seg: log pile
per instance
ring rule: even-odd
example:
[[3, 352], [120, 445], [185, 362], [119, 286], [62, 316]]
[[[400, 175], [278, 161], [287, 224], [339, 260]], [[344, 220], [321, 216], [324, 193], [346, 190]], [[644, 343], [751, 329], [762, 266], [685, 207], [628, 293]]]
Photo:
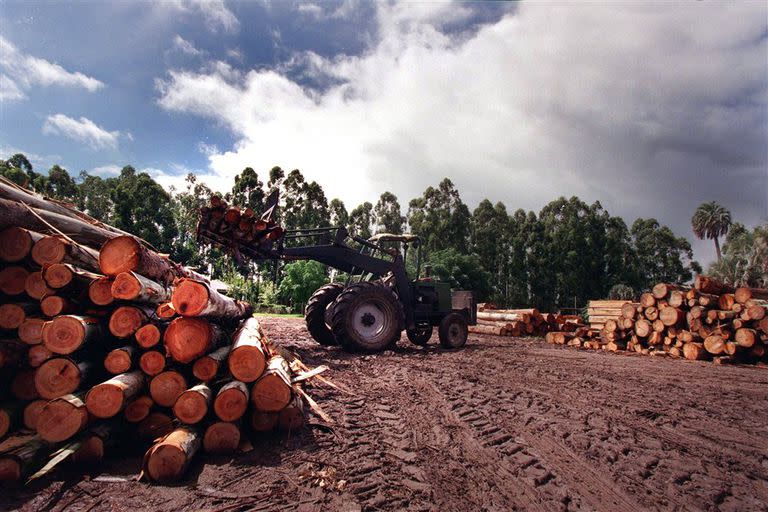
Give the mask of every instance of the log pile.
[[477, 325], [468, 327], [471, 333], [501, 336], [519, 337], [524, 336], [542, 336], [551, 331], [566, 331], [571, 332], [584, 325], [578, 315], [567, 315], [547, 313], [541, 313], [537, 308], [515, 309], [499, 309], [492, 303], [479, 303], [477, 310]]
[[[756, 288], [732, 288], [706, 276], [697, 276], [693, 288], [663, 283], [657, 284], [648, 292], [642, 294], [639, 303], [625, 302], [619, 309], [605, 310], [605, 315], [590, 316], [590, 329], [578, 329], [574, 332], [550, 332], [545, 339], [550, 343], [618, 352], [625, 351], [649, 355], [696, 360], [710, 360], [719, 364], [738, 363], [751, 364], [768, 362], [768, 290]], [[590, 306], [599, 306], [601, 301], [591, 301]]]
[[255, 318], [251, 306], [216, 292], [203, 277], [163, 256], [139, 239], [102, 224], [68, 207], [0, 181], [0, 213], [26, 208], [28, 214], [15, 216], [0, 234], [0, 480], [24, 481], [53, 460], [99, 460], [118, 444], [145, 448], [143, 475], [151, 481], [164, 482], [179, 479], [198, 452], [231, 453], [238, 449], [243, 434], [278, 429], [298, 429], [304, 422], [304, 401], [317, 413], [319, 409], [301, 388], [309, 370], [294, 355], [272, 344]]

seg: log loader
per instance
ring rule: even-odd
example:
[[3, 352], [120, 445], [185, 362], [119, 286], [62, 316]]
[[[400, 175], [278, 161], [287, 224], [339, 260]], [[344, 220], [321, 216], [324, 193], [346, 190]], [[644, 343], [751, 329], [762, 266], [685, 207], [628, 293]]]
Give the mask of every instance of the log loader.
[[[278, 203], [278, 195], [275, 191], [267, 200], [268, 207], [261, 217], [244, 230], [242, 223], [233, 229], [216, 211], [221, 211], [221, 203], [202, 209], [197, 229], [197, 240], [227, 248], [237, 259], [294, 261], [299, 260], [317, 261], [349, 275], [344, 283], [336, 282], [324, 285], [311, 296], [305, 308], [305, 319], [308, 330], [314, 340], [323, 345], [338, 345], [350, 352], [378, 352], [394, 346], [405, 329], [409, 341], [417, 345], [427, 345], [436, 326], [440, 344], [447, 349], [460, 349], [468, 338], [468, 325], [476, 325], [476, 306], [474, 293], [470, 291], [451, 291], [448, 283], [440, 282], [428, 276], [421, 277], [421, 239], [414, 235], [378, 234], [368, 239], [351, 234], [343, 227], [284, 230], [273, 221]], [[417, 250], [415, 276], [409, 277], [406, 268], [406, 257], [410, 249]]]

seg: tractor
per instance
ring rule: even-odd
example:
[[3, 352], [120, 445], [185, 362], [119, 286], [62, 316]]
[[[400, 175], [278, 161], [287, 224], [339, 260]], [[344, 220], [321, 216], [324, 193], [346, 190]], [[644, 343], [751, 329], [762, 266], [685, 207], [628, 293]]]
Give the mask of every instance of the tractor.
[[[393, 347], [405, 329], [409, 341], [417, 345], [427, 345], [436, 326], [440, 344], [447, 349], [458, 349], [466, 343], [469, 325], [476, 325], [476, 306], [474, 293], [470, 291], [451, 291], [449, 283], [440, 282], [429, 276], [421, 277], [421, 239], [414, 235], [378, 234], [368, 239], [353, 235], [342, 227], [288, 230], [273, 226], [260, 235], [261, 242], [231, 246], [237, 258], [284, 260], [314, 260], [347, 274], [345, 282], [333, 282], [320, 287], [310, 298], [304, 311], [307, 328], [313, 339], [322, 345], [338, 345], [349, 352], [377, 352]], [[415, 277], [408, 277], [405, 263], [409, 249], [417, 250]], [[198, 238], [224, 245], [222, 238], [198, 224]], [[270, 220], [277, 206], [277, 195], [273, 194], [267, 201], [272, 204], [262, 216], [262, 222], [274, 225]]]

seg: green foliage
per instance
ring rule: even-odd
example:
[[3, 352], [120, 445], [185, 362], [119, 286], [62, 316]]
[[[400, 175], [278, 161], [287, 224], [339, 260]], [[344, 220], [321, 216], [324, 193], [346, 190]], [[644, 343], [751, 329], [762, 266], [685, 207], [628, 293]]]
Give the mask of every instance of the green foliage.
[[768, 223], [756, 227], [751, 231], [740, 223], [734, 223], [731, 228], [722, 249], [723, 255], [721, 259], [710, 266], [708, 273], [728, 284], [735, 286], [768, 287]]
[[671, 229], [665, 226], [661, 226], [656, 219], [638, 219], [632, 225], [631, 232], [637, 256], [637, 267], [642, 278], [639, 289], [646, 289], [659, 282], [672, 283], [685, 283], [691, 280], [695, 271], [700, 270], [699, 264], [693, 260], [692, 248], [689, 242], [684, 238], [675, 236]]
[[491, 291], [491, 274], [482, 268], [479, 257], [473, 254], [463, 254], [454, 249], [447, 249], [440, 251], [436, 251], [430, 254], [429, 263], [432, 267], [432, 274], [436, 276], [442, 281], [450, 283], [452, 290], [474, 290], [478, 301], [483, 301], [487, 300]]
[[336, 198], [331, 201], [329, 205], [330, 221], [330, 225], [336, 227], [348, 227], [349, 223], [349, 215], [343, 202]]
[[349, 231], [353, 234], [366, 239], [370, 238], [373, 233], [374, 226], [373, 205], [369, 202], [365, 202], [354, 209], [353, 209], [349, 216]]
[[327, 200], [321, 186], [315, 182], [306, 182], [301, 172], [297, 169], [290, 172], [282, 182], [283, 210], [281, 214], [284, 229], [297, 229], [325, 227], [330, 226], [330, 215]]
[[612, 286], [608, 294], [608, 300], [635, 300], [636, 296], [635, 291], [631, 287], [624, 284], [617, 284]]
[[235, 182], [231, 192], [228, 196], [232, 204], [243, 207], [251, 207], [257, 215], [262, 213], [265, 195], [263, 184], [259, 179], [257, 173], [250, 167], [246, 167], [239, 175], [235, 176]]
[[719, 237], [727, 234], [732, 222], [730, 212], [715, 201], [704, 203], [699, 206], [692, 217], [692, 226], [694, 234], [700, 239], [708, 238], [714, 240], [718, 261], [720, 261], [722, 257], [719, 241]]
[[251, 279], [236, 271], [232, 270], [227, 270], [221, 277], [221, 281], [225, 282], [229, 287], [227, 295], [233, 298], [246, 301], [252, 304], [259, 304], [261, 298], [260, 293], [259, 286], [255, 280]]
[[428, 187], [422, 197], [411, 200], [409, 204], [408, 220], [412, 233], [421, 236], [428, 252], [437, 251], [452, 248], [461, 253], [467, 253], [469, 246], [471, 216], [467, 207], [461, 200], [459, 193], [450, 179], [446, 178], [436, 188]]
[[386, 191], [381, 195], [374, 209], [374, 214], [376, 226], [376, 231], [386, 233], [399, 234], [403, 234], [406, 219], [401, 213], [401, 208], [396, 196], [390, 192]]
[[320, 263], [313, 261], [296, 261], [285, 266], [284, 276], [278, 287], [277, 294], [280, 300], [286, 301], [296, 308], [303, 307], [314, 292], [328, 281], [327, 268]]

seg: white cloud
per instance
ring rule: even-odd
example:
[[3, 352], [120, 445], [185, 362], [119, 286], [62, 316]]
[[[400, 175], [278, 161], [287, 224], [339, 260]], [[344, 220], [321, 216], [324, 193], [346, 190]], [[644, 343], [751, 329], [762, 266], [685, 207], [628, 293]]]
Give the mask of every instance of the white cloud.
[[155, 4], [158, 8], [175, 12], [194, 13], [202, 16], [207, 28], [213, 32], [222, 31], [232, 33], [239, 31], [240, 23], [234, 14], [225, 4], [224, 0], [159, 0]]
[[92, 169], [89, 174], [103, 176], [116, 176], [120, 174], [122, 167], [118, 165], [112, 164], [107, 165], [99, 166]]
[[104, 83], [80, 72], [72, 72], [68, 71], [58, 64], [20, 52], [10, 41], [0, 36], [0, 68], [4, 72], [0, 78], [0, 100], [18, 100], [27, 98], [23, 91], [36, 85], [45, 86], [52, 86], [52, 85], [83, 88], [90, 92], [96, 91], [104, 87]]
[[203, 52], [195, 47], [192, 43], [184, 38], [177, 34], [174, 39], [173, 44], [173, 48], [187, 55], [198, 56], [202, 54]]
[[[118, 131], [108, 131], [96, 124], [90, 119], [83, 117], [76, 119], [71, 118], [63, 114], [56, 114], [47, 117], [42, 129], [44, 134], [64, 136], [80, 142], [86, 143], [94, 149], [107, 148], [117, 148], [120, 136], [125, 135]], [[131, 134], [125, 134], [129, 139]]]
[[62, 156], [54, 154], [43, 155], [13, 146], [0, 143], [0, 159], [6, 159], [18, 153], [24, 154], [36, 170], [48, 168], [56, 164], [62, 165]]
[[340, 83], [319, 92], [290, 80], [287, 67], [243, 72], [211, 65], [199, 72], [175, 71], [157, 82], [162, 109], [197, 114], [229, 128], [239, 139], [231, 150], [209, 154], [210, 171], [200, 178], [219, 191], [230, 188], [234, 175], [247, 165], [264, 171], [277, 164], [287, 169], [297, 168], [323, 185], [329, 197], [341, 197], [351, 206], [391, 189], [405, 203], [445, 176], [451, 177], [471, 206], [484, 197], [505, 202], [511, 211], [519, 207], [536, 210], [559, 195], [577, 195], [588, 201], [599, 200], [611, 212], [629, 219], [654, 216], [690, 238], [690, 214], [701, 201], [716, 199], [732, 209], [736, 218], [751, 223], [768, 216], [768, 159], [763, 141], [768, 137], [765, 5], [758, 3], [707, 5], [590, 5], [520, 4], [517, 11], [483, 27], [469, 37], [453, 38], [440, 30], [443, 24], [468, 18], [468, 8], [429, 3], [378, 4], [378, 43], [362, 56], [327, 58], [305, 53], [296, 59], [313, 73]]

